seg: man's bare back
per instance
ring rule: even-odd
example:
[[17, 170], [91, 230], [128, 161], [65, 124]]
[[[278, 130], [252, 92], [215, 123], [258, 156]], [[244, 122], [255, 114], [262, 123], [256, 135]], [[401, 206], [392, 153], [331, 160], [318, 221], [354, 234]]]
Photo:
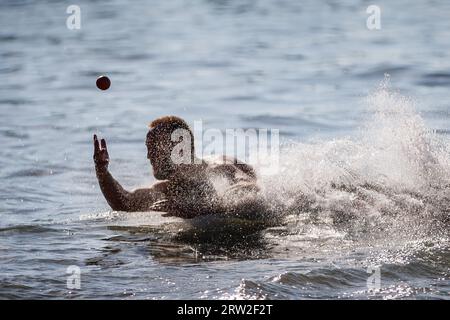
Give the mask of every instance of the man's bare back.
[[[233, 214], [239, 216], [248, 216], [258, 202], [258, 191], [256, 175], [252, 167], [246, 164], [238, 163], [234, 158], [222, 157], [207, 161], [195, 159], [192, 133], [184, 120], [176, 117], [163, 117], [152, 122], [146, 141], [148, 152], [147, 156], [153, 168], [154, 175], [159, 181], [149, 188], [138, 189], [131, 192], [124, 189], [112, 176], [108, 170], [109, 158], [105, 139], [100, 142], [94, 134], [94, 158], [96, 173], [102, 193], [113, 210], [122, 211], [162, 211], [170, 215], [186, 218], [215, 213]], [[187, 130], [191, 138], [189, 142], [191, 150], [190, 163], [174, 164], [172, 152], [176, 144], [172, 140], [172, 132], [178, 129]]]

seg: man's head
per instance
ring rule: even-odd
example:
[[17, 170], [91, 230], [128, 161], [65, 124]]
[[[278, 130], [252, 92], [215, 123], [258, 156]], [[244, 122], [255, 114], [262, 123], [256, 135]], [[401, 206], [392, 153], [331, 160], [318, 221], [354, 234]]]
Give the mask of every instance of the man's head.
[[180, 163], [179, 159], [184, 159], [183, 163], [186, 163], [186, 158], [190, 164], [194, 158], [194, 137], [187, 123], [181, 118], [174, 116], [165, 116], [155, 120], [150, 123], [146, 141], [147, 151], [148, 149], [147, 157], [152, 165], [155, 178], [162, 180], [167, 179], [176, 174], [180, 167]]

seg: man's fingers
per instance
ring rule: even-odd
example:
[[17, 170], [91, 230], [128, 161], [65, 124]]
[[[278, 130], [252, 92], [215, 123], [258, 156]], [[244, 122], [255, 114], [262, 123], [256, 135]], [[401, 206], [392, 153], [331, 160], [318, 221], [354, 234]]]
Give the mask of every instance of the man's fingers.
[[107, 149], [106, 143], [105, 139], [101, 139], [101, 145], [102, 149]]
[[97, 138], [97, 135], [94, 134], [94, 149], [95, 153], [98, 153], [100, 151], [100, 147], [99, 142]]

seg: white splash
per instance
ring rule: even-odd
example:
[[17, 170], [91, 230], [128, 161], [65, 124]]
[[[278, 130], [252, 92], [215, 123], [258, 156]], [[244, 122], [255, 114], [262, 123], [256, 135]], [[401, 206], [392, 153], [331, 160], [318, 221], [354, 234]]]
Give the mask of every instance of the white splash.
[[292, 143], [283, 147], [280, 162], [280, 173], [275, 176], [261, 176], [261, 185], [265, 196], [274, 211], [290, 216], [290, 223], [293, 215], [296, 219], [295, 228], [303, 228], [305, 224], [312, 222], [325, 225], [340, 224], [359, 234], [373, 231], [388, 230], [413, 235], [416, 231], [428, 229], [437, 222], [447, 224], [450, 213], [450, 145], [426, 127], [423, 120], [415, 110], [414, 101], [389, 89], [386, 81], [365, 100], [371, 115], [355, 137], [305, 143]]

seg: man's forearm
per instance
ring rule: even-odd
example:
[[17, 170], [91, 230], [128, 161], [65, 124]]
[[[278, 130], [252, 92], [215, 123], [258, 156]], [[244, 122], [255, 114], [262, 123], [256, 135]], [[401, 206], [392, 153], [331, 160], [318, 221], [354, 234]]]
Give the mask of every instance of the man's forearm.
[[130, 193], [123, 188], [112, 176], [109, 171], [105, 168], [96, 168], [96, 175], [102, 192], [105, 198], [112, 209], [118, 211], [130, 211]]

